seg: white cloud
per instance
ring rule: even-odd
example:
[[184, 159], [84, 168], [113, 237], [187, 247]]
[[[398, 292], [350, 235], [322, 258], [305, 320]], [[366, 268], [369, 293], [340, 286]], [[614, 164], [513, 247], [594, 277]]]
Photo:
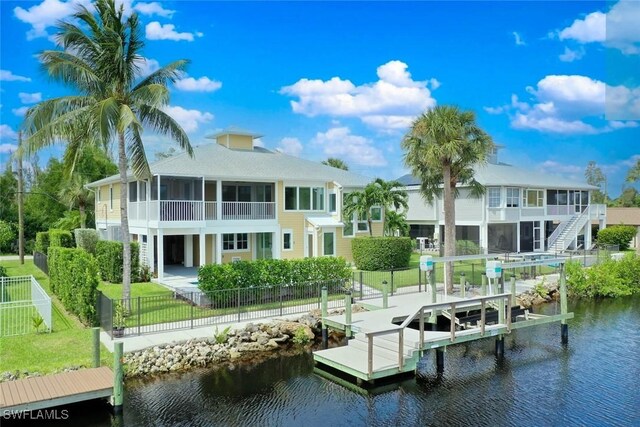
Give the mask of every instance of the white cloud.
[[283, 137], [278, 146], [278, 149], [287, 154], [298, 157], [301, 153], [303, 149], [303, 146], [299, 139], [294, 137]]
[[372, 141], [364, 137], [351, 134], [349, 127], [334, 127], [323, 133], [319, 131], [312, 140], [312, 144], [322, 148], [324, 154], [329, 157], [337, 157], [345, 160], [351, 163], [368, 166], [385, 166], [387, 162], [381, 151], [373, 145]]
[[522, 46], [526, 45], [522, 37], [519, 33], [514, 31], [512, 34], [514, 37], [515, 44], [518, 46]]
[[253, 146], [256, 147], [264, 147], [265, 145], [261, 138], [257, 138], [253, 140]]
[[580, 59], [585, 55], [585, 51], [584, 48], [580, 47], [579, 49], [573, 50], [567, 47], [565, 47], [564, 51], [565, 52], [559, 55], [559, 59], [564, 62], [572, 62]]
[[13, 152], [17, 150], [18, 146], [14, 144], [2, 143], [0, 143], [0, 154], [10, 154]]
[[82, 4], [88, 7], [90, 6], [90, 0], [71, 0], [67, 1], [55, 0], [45, 0], [27, 9], [17, 7], [13, 9], [16, 18], [23, 22], [31, 25], [31, 29], [27, 33], [27, 39], [30, 40], [40, 37], [48, 37], [47, 29], [52, 26], [56, 25], [57, 22], [67, 17], [73, 13], [77, 4]]
[[146, 25], [145, 30], [145, 34], [147, 39], [152, 40], [167, 40], [182, 41], [180, 40], [193, 41], [195, 36], [191, 33], [187, 32], [178, 33], [180, 32], [175, 31], [175, 25], [171, 24], [166, 24], [162, 25], [157, 20]]
[[485, 111], [494, 114], [507, 113], [511, 118], [512, 128], [534, 130], [547, 133], [570, 134], [593, 134], [613, 131], [618, 129], [638, 127], [634, 120], [640, 119], [640, 88], [631, 89], [624, 86], [608, 86], [604, 82], [581, 75], [549, 75], [540, 80], [534, 88], [530, 86], [525, 89], [532, 97], [531, 102], [520, 102], [516, 94], [512, 95], [511, 104], [494, 107], [485, 107]]
[[20, 92], [18, 95], [20, 99], [20, 101], [24, 104], [30, 104], [40, 102], [42, 99], [42, 95], [40, 92], [32, 93], [28, 93]]
[[583, 174], [586, 167], [568, 164], [565, 162], [559, 162], [552, 160], [548, 160], [538, 165], [538, 169], [542, 172], [554, 174]]
[[198, 128], [199, 124], [207, 123], [214, 119], [213, 114], [206, 112], [202, 112], [198, 110], [192, 109], [189, 110], [179, 106], [167, 106], [162, 109], [181, 125], [186, 133], [195, 132]]
[[17, 133], [8, 125], [4, 124], [0, 124], [0, 140], [6, 140], [8, 139], [13, 140], [17, 138]]
[[146, 58], [143, 57], [140, 61], [137, 61], [137, 64], [140, 69], [139, 74], [141, 77], [145, 77], [161, 68], [158, 61], [154, 59]]
[[0, 70], [0, 81], [19, 81], [30, 82], [31, 78], [13, 74], [11, 71], [7, 70]]
[[21, 117], [23, 117], [26, 113], [29, 107], [25, 106], [22, 106], [22, 107], [14, 109], [11, 110], [14, 115]]
[[619, 50], [627, 55], [640, 54], [640, 19], [640, 2], [633, 0], [619, 0], [606, 14], [599, 11], [588, 14], [582, 19], [577, 19], [569, 26], [559, 32], [559, 39], [575, 41], [582, 44], [591, 43], [600, 43], [606, 46]]
[[435, 79], [424, 81], [415, 81], [407, 70], [408, 64], [395, 60], [382, 65], [377, 69], [378, 81], [357, 86], [350, 81], [335, 77], [325, 81], [302, 78], [292, 85], [281, 88], [280, 93], [299, 98], [290, 102], [293, 112], [310, 116], [327, 115], [335, 117], [357, 117], [367, 124], [380, 130], [405, 129], [417, 115], [434, 106], [437, 102], [431, 95], [430, 85], [432, 90], [441, 84]]
[[222, 83], [215, 80], [211, 80], [205, 76], [197, 79], [190, 77], [180, 79], [175, 82], [175, 87], [180, 90], [184, 91], [199, 92], [212, 92], [217, 90], [222, 87]]
[[142, 2], [137, 4], [132, 8], [136, 11], [144, 15], [156, 15], [167, 18], [171, 18], [175, 12], [175, 10], [164, 9], [160, 3], [156, 2], [146, 3]]

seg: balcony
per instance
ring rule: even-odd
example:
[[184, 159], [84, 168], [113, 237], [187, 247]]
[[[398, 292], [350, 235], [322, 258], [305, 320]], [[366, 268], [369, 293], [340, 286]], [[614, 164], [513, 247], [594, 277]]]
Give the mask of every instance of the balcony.
[[147, 209], [147, 202], [129, 202], [129, 220], [136, 221], [183, 222], [221, 221], [240, 220], [272, 220], [276, 218], [276, 209], [275, 202], [222, 202], [220, 219], [218, 213], [218, 202], [208, 201], [161, 200], [148, 202], [148, 213]]

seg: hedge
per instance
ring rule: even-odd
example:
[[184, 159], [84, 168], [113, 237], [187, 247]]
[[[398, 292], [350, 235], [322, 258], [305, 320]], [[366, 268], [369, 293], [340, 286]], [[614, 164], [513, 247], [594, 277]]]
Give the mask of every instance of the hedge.
[[597, 240], [598, 244], [618, 245], [621, 251], [628, 249], [631, 241], [636, 234], [636, 228], [632, 226], [622, 225], [616, 225], [600, 230], [597, 235]]
[[12, 224], [5, 221], [0, 220], [0, 253], [7, 253], [11, 251], [11, 247], [16, 239], [16, 235], [14, 227]]
[[83, 229], [79, 228], [74, 230], [75, 240], [77, 248], [82, 248], [93, 255], [95, 255], [96, 251], [96, 245], [99, 239], [99, 234], [97, 230], [93, 229]]
[[[112, 283], [122, 283], [123, 257], [123, 246], [122, 242], [114, 241], [103, 241], [101, 240], [96, 242], [95, 253], [102, 279]], [[137, 281], [139, 273], [139, 244], [136, 242], [131, 242], [131, 281]]]
[[50, 284], [51, 289], [57, 296], [66, 309], [77, 316], [84, 324], [93, 325], [97, 324], [96, 306], [97, 302], [97, 290], [99, 283], [99, 274], [97, 262], [93, 256], [82, 249], [57, 247], [49, 247], [48, 261]]
[[352, 254], [356, 267], [361, 270], [385, 270], [408, 267], [413, 247], [412, 240], [408, 237], [359, 237], [352, 240]]
[[73, 236], [69, 230], [49, 229], [49, 247], [59, 247], [72, 248], [75, 246]]
[[481, 249], [480, 249], [479, 245], [472, 241], [468, 240], [456, 240], [455, 245], [456, 255], [476, 255], [481, 253]]
[[48, 231], [46, 232], [37, 232], [36, 234], [35, 251], [47, 255], [50, 244], [49, 232]]
[[243, 261], [224, 264], [211, 264], [200, 267], [198, 273], [199, 288], [205, 292], [228, 289], [243, 288], [262, 288], [279, 285], [302, 284], [313, 282], [344, 280], [350, 277], [350, 268], [344, 258], [323, 257], [293, 260], [280, 260], [276, 259], [249, 261]]
[[579, 262], [570, 262], [566, 264], [567, 283], [568, 289], [573, 296], [592, 298], [628, 296], [634, 294], [640, 294], [640, 258], [632, 253], [628, 253], [620, 260], [607, 260], [600, 264], [595, 265], [589, 268], [583, 268]]

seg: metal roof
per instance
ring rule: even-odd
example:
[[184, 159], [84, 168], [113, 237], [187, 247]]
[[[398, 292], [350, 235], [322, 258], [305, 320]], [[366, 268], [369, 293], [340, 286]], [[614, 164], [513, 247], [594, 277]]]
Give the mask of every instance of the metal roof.
[[[214, 143], [194, 148], [194, 157], [189, 157], [185, 152], [150, 164], [150, 168], [153, 175], [179, 176], [190, 177], [204, 177], [208, 179], [222, 179], [228, 181], [271, 181], [278, 180], [306, 182], [327, 182], [334, 181], [345, 187], [362, 187], [371, 182], [371, 178], [351, 172], [292, 156], [279, 152], [275, 152], [259, 147], [250, 150], [233, 150]], [[113, 176], [94, 182], [87, 186], [92, 187], [119, 181], [119, 175]], [[129, 170], [129, 177], [132, 178], [132, 174]]]
[[[556, 175], [543, 173], [533, 170], [520, 168], [510, 165], [502, 163], [496, 164], [489, 163], [485, 165], [475, 167], [475, 179], [481, 184], [485, 186], [508, 186], [553, 189], [567, 189], [596, 190], [598, 187], [590, 185], [584, 182], [572, 181]], [[420, 180], [410, 174], [406, 174], [398, 179], [404, 186], [420, 185]]]

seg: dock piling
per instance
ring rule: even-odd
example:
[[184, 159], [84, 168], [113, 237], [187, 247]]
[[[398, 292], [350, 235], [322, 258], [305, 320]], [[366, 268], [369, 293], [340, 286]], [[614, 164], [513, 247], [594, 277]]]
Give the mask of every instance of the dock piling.
[[124, 383], [123, 376], [123, 342], [116, 342], [114, 345], [114, 381], [112, 402], [114, 413], [118, 414], [122, 412], [123, 402], [123, 387]]
[[487, 278], [486, 273], [483, 272], [481, 275], [481, 294], [482, 296], [486, 296], [487, 294]]
[[[565, 271], [564, 264], [560, 264], [559, 274], [560, 276], [560, 298], [561, 314], [566, 315], [568, 311], [567, 302], [567, 292]], [[568, 327], [567, 320], [563, 319], [561, 322], [561, 340], [562, 344], [568, 344]]]
[[323, 286], [321, 291], [322, 307], [321, 305], [322, 315], [322, 344], [324, 349], [328, 349], [328, 328], [325, 320], [328, 315], [328, 291], [326, 286]]
[[382, 283], [382, 290], [383, 304], [383, 308], [386, 309], [388, 308], [388, 299], [389, 293], [388, 284], [386, 280], [385, 279]]
[[436, 351], [436, 369], [438, 374], [442, 374], [444, 371], [444, 349], [442, 348], [437, 348]]
[[345, 332], [347, 339], [351, 339], [351, 333], [352, 311], [352, 307], [351, 292], [352, 291], [348, 290], [345, 296], [345, 322], [346, 324], [345, 328]]
[[517, 300], [516, 295], [516, 277], [513, 273], [510, 277], [511, 293], [511, 302], [510, 307], [516, 306], [517, 305], [516, 300]]
[[503, 358], [504, 356], [504, 337], [503, 335], [499, 335], [496, 339], [495, 344], [495, 353], [498, 358]]
[[465, 274], [463, 271], [460, 275], [460, 289], [461, 297], [464, 298], [466, 293], [466, 279]]

